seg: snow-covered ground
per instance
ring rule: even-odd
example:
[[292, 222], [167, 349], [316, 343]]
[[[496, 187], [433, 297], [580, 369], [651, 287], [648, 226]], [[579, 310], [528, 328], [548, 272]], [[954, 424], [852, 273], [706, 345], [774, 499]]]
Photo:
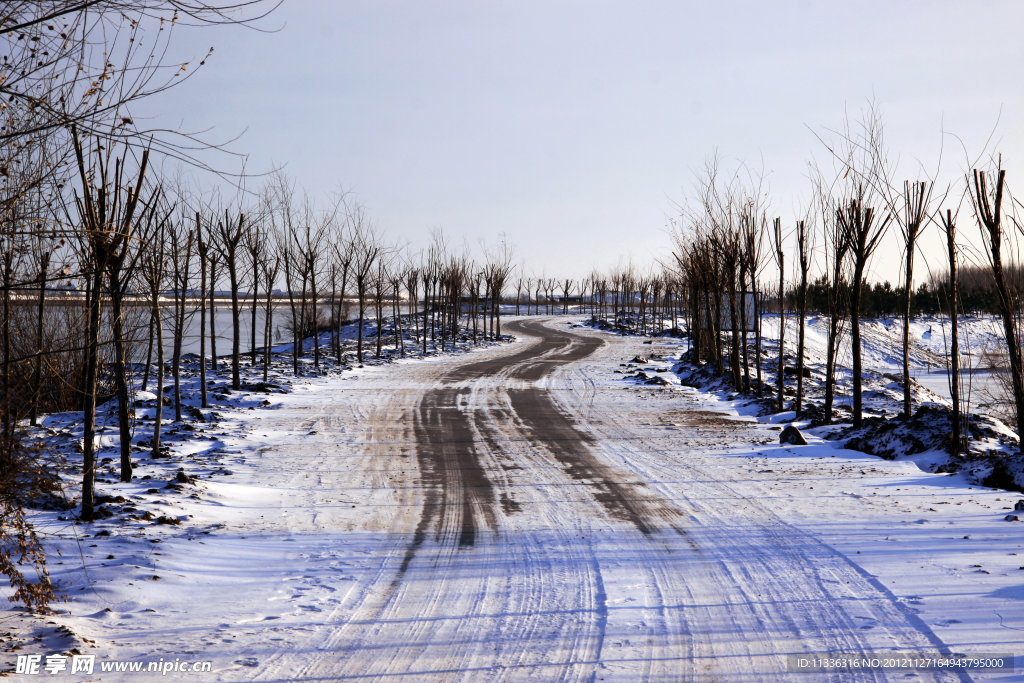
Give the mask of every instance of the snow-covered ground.
[[[139, 458], [138, 479], [122, 485], [105, 473], [99, 493], [124, 497], [113, 518], [76, 525], [65, 510], [37, 515], [51, 551], [50, 573], [71, 598], [49, 622], [14, 613], [0, 624], [0, 632], [40, 637], [0, 656], [0, 666], [15, 667], [15, 655], [77, 652], [96, 657], [94, 680], [138, 680], [140, 674], [99, 672], [102, 662], [210, 663], [209, 673], [174, 673], [179, 680], [253, 680], [371, 678], [414, 680], [649, 680], [787, 678], [795, 655], [1016, 655], [1016, 671], [956, 673], [875, 668], [860, 674], [863, 679], [1019, 680], [1024, 660], [1024, 523], [1005, 521], [1020, 495], [973, 486], [961, 474], [928, 474], [911, 461], [886, 461], [815, 438], [802, 448], [778, 444], [778, 424], [757, 422], [746, 405], [682, 387], [671, 369], [686, 341], [623, 337], [587, 330], [558, 317], [546, 323], [557, 332], [593, 340], [591, 354], [568, 363], [545, 351], [533, 362], [534, 333], [524, 326], [517, 342], [462, 355], [403, 361], [295, 381], [275, 372], [274, 388], [229, 395], [204, 422], [181, 425], [169, 459]], [[416, 450], [426, 439], [427, 394], [456, 398], [440, 419], [466, 421], [470, 441], [442, 438], [434, 461]], [[553, 410], [526, 416], [515, 392], [529, 390], [549, 399]], [[496, 363], [519, 353], [519, 370], [464, 376], [471, 364]], [[483, 476], [448, 464], [471, 447]], [[633, 376], [638, 367], [664, 383], [641, 384]], [[47, 425], [58, 434], [68, 420], [52, 415]], [[180, 467], [188, 481], [167, 486]]]
[[[951, 341], [949, 319], [936, 316], [921, 316], [911, 320], [910, 328], [911, 352], [911, 376], [935, 394], [948, 399], [950, 395], [948, 368]], [[976, 398], [974, 404], [990, 401], [995, 384], [987, 355], [1001, 348], [1003, 337], [1000, 323], [995, 317], [966, 317], [959, 324], [960, 365], [964, 373], [964, 397], [968, 391]], [[887, 319], [862, 321], [862, 361], [865, 367], [878, 372], [902, 373], [902, 320]], [[828, 319], [820, 316], [808, 316], [805, 334], [806, 353], [813, 358], [824, 359], [826, 354]], [[798, 319], [790, 313], [787, 317], [786, 342], [787, 350], [796, 353]], [[779, 320], [777, 315], [765, 315], [762, 331], [767, 340], [774, 341], [778, 338]], [[838, 357], [840, 367], [848, 369], [852, 366], [849, 332], [843, 338]]]
[[[844, 329], [838, 348], [832, 425], [825, 420], [824, 405], [828, 319], [812, 316], [806, 320], [804, 402], [799, 418], [795, 413], [797, 338], [798, 318], [787, 315], [785, 340], [786, 356], [785, 408], [779, 413], [774, 401], [778, 358], [779, 316], [767, 315], [762, 326], [761, 378], [766, 389], [755, 410], [777, 422], [788, 421], [821, 437], [846, 443], [847, 447], [884, 457], [913, 460], [927, 472], [963, 470], [977, 483], [986, 483], [1013, 490], [1024, 490], [1024, 458], [1019, 454], [1017, 435], [1006, 424], [1014, 420], [1000, 351], [1002, 340], [999, 323], [992, 317], [967, 317], [960, 322], [960, 397], [968, 449], [955, 456], [951, 454], [952, 416], [948, 370], [949, 322], [938, 318], [913, 319], [910, 330], [911, 420], [903, 418], [902, 345], [902, 323], [894, 320], [862, 320], [863, 402], [864, 425], [859, 429], [852, 428], [852, 379], [850, 334]], [[735, 392], [727, 375], [716, 373], [713, 364], [694, 365], [690, 356], [680, 352], [672, 368], [683, 376], [685, 383], [727, 398]], [[747, 333], [751, 396], [757, 396], [754, 333]], [[629, 334], [628, 319], [622, 318], [614, 331]]]

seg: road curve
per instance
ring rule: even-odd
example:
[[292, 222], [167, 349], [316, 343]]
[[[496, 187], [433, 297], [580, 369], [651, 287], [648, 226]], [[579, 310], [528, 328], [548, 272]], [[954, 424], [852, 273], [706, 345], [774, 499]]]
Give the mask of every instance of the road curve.
[[[682, 392], [667, 413], [665, 401], [646, 409], [620, 399], [623, 389], [597, 377], [624, 361], [622, 343], [593, 331], [570, 329], [564, 320], [515, 320], [505, 326], [521, 343], [412, 371], [402, 389], [374, 399], [366, 420], [366, 454], [393, 495], [393, 515], [381, 523], [382, 533], [361, 535], [363, 556], [345, 555], [357, 569], [320, 629], [291, 634], [294, 640], [251, 672], [255, 678], [423, 680], [745, 680], [787, 678], [787, 655], [806, 653], [936, 652], [943, 646], [925, 625], [857, 565], [803, 531], [791, 527], [736, 487], [716, 462], [687, 454], [726, 451], [731, 444], [749, 444], [757, 428], [708, 412]], [[835, 680], [906, 680], [906, 673], [877, 670]]]

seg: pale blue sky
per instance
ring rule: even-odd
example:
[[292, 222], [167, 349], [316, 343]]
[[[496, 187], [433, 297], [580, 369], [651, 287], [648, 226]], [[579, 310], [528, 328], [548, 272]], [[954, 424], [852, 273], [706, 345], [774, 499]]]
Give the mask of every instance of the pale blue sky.
[[[453, 241], [475, 245], [505, 232], [531, 272], [580, 274], [627, 259], [643, 265], [665, 250], [668, 218], [689, 194], [706, 158], [717, 150], [727, 164], [741, 161], [766, 169], [775, 213], [791, 223], [797, 206], [810, 197], [805, 166], [812, 156], [827, 162], [827, 153], [811, 132], [841, 126], [846, 110], [855, 116], [873, 96], [884, 115], [889, 144], [911, 171], [915, 157], [934, 165], [944, 129], [960, 134], [973, 154], [980, 150], [1002, 112], [996, 138], [1012, 183], [1022, 176], [1024, 93], [1019, 83], [1024, 57], [1022, 2], [535, 2], [424, 2], [287, 0], [264, 25], [282, 27], [269, 35], [235, 27], [181, 33], [174, 51], [199, 57], [211, 43], [217, 50], [196, 78], [144, 107], [165, 112], [161, 122], [196, 130], [213, 126], [212, 138], [244, 134], [234, 147], [250, 154], [250, 171], [285, 163], [288, 173], [315, 197], [342, 186], [354, 193], [391, 239], [423, 245], [431, 228], [442, 227]], [[947, 138], [945, 179], [955, 179], [963, 169], [963, 152]], [[879, 260], [880, 277], [897, 280], [895, 256]]]

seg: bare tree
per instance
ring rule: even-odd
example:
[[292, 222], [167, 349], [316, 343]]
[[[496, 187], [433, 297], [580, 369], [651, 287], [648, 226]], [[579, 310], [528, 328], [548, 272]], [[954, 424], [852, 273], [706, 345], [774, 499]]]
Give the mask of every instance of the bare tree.
[[852, 197], [844, 204], [836, 208], [836, 217], [838, 225], [850, 247], [853, 267], [853, 275], [850, 292], [851, 350], [852, 357], [853, 423], [854, 428], [862, 427], [863, 420], [862, 389], [862, 361], [860, 327], [861, 297], [864, 274], [870, 258], [879, 244], [886, 228], [891, 219], [891, 214], [887, 214], [880, 222], [876, 221], [875, 208], [864, 206], [865, 190], [863, 184], [858, 184]]
[[540, 276], [535, 279], [534, 285], [535, 289], [534, 302], [534, 314], [539, 316], [540, 310], [540, 306], [541, 294], [545, 280], [544, 276]]
[[[305, 262], [295, 241], [300, 229], [296, 225], [296, 211], [294, 205], [295, 188], [293, 183], [284, 175], [280, 173], [274, 175], [264, 191], [264, 202], [267, 206], [265, 213], [271, 233], [277, 241], [276, 251], [284, 278], [291, 320], [292, 342], [292, 362], [293, 374], [299, 375], [299, 359], [303, 354], [304, 339], [302, 331], [305, 327], [305, 292], [307, 288]], [[301, 285], [300, 300], [296, 299], [296, 288]]]
[[1002, 225], [1005, 173], [1000, 164], [996, 166], [996, 179], [994, 188], [990, 187], [986, 173], [975, 168], [969, 181], [969, 192], [980, 230], [996, 287], [1010, 365], [1010, 370], [1017, 424], [1017, 433], [1021, 435], [1020, 448], [1024, 452], [1024, 369], [1022, 365], [1021, 350], [1015, 322], [1015, 318], [1020, 308], [1019, 294], [1006, 276], [1002, 260], [1002, 244], [1004, 237]]
[[[481, 297], [480, 293], [481, 287], [484, 283], [484, 272], [478, 269], [474, 264], [470, 264], [466, 275], [466, 279], [468, 296], [468, 308], [469, 324], [472, 328], [473, 345], [478, 345], [479, 340], [478, 335], [478, 315], [481, 305]], [[486, 339], [486, 319], [484, 323], [483, 333]], [[486, 293], [483, 298], [486, 300]]]
[[[259, 303], [259, 285], [262, 268], [266, 253], [267, 235], [261, 221], [253, 221], [243, 235], [243, 246], [248, 259], [247, 265], [251, 270], [251, 281], [250, 350], [250, 365], [255, 368], [257, 356], [257, 323]], [[267, 288], [272, 290], [272, 284], [266, 283]]]
[[200, 341], [199, 362], [200, 378], [201, 408], [209, 408], [207, 384], [206, 361], [206, 302], [207, 298], [206, 281], [206, 264], [210, 254], [210, 243], [204, 239], [204, 231], [202, 227], [200, 211], [195, 211], [195, 235], [197, 253], [199, 258], [200, 282], [200, 306], [198, 314], [200, 321], [200, 330], [199, 337]]
[[409, 304], [408, 308], [410, 321], [414, 327], [414, 340], [420, 341], [420, 325], [417, 307], [420, 276], [420, 270], [412, 257], [409, 257], [405, 264], [405, 286], [408, 297]]
[[[195, 236], [195, 230], [183, 231], [183, 238], [174, 239], [169, 242], [167, 254], [169, 258], [170, 273], [174, 295], [172, 314], [172, 355], [171, 368], [173, 384], [175, 421], [181, 423], [182, 417], [181, 380], [180, 382], [182, 350], [188, 317], [188, 299], [191, 283], [191, 269]], [[181, 220], [182, 227], [185, 221]]]
[[391, 266], [387, 271], [387, 276], [392, 302], [391, 310], [392, 314], [395, 349], [401, 356], [405, 356], [404, 335], [401, 308], [401, 293], [407, 277], [407, 268], [405, 260], [395, 252], [392, 256]]
[[335, 281], [331, 284], [336, 296], [336, 301], [332, 316], [336, 333], [336, 342], [335, 349], [336, 359], [339, 365], [342, 361], [341, 326], [348, 319], [348, 305], [345, 301], [351, 268], [355, 254], [355, 243], [347, 229], [347, 225], [340, 232], [332, 245], [332, 252], [335, 269]]
[[[514, 268], [512, 263], [513, 257], [513, 251], [511, 246], [503, 236], [495, 252], [488, 254], [488, 262], [485, 268], [486, 277], [489, 286], [491, 302], [490, 310], [492, 318], [492, 334], [496, 339], [501, 337], [501, 313], [500, 309], [504, 291], [508, 280]], [[518, 290], [517, 292], [517, 315], [518, 311]]]
[[[758, 304], [757, 287], [758, 271], [761, 266], [761, 257], [762, 231], [767, 219], [763, 214], [759, 215], [757, 211], [758, 201], [752, 197], [748, 197], [739, 210], [739, 252], [738, 273], [740, 293], [738, 304], [740, 335], [740, 348], [742, 352], [743, 389], [749, 392], [751, 388], [750, 368], [747, 338], [747, 332], [752, 323], [755, 329], [755, 339], [756, 355], [754, 364], [757, 370], [758, 395], [763, 393], [760, 370], [760, 312]], [[747, 321], [748, 281], [749, 274], [749, 293], [753, 301], [753, 320]]]
[[[14, 227], [18, 222], [18, 201], [12, 199], [5, 208], [5, 220], [0, 225], [0, 256], [2, 279], [3, 316], [2, 321], [2, 346], [3, 354], [2, 375], [4, 403], [3, 408], [3, 447], [1, 452], [6, 460], [11, 457], [15, 440], [15, 426], [17, 422], [12, 377], [12, 368], [15, 363], [13, 348], [12, 300], [16, 284], [15, 280], [16, 258], [26, 253], [25, 235]], [[83, 260], [89, 259], [87, 252]]]
[[30, 424], [36, 425], [42, 389], [42, 375], [44, 347], [44, 329], [46, 310], [46, 296], [49, 279], [51, 261], [56, 250], [60, 249], [63, 243], [63, 238], [58, 239], [56, 230], [47, 234], [45, 230], [34, 234], [33, 247], [38, 264], [38, 284], [39, 290], [36, 311], [36, 329], [35, 333], [36, 347], [36, 354], [33, 360], [33, 373], [31, 385], [31, 396], [29, 410]]
[[950, 362], [949, 384], [952, 403], [952, 437], [950, 445], [951, 454], [955, 456], [968, 450], [968, 432], [964, 423], [960, 395], [960, 384], [958, 318], [959, 292], [957, 262], [956, 226], [952, 211], [947, 209], [946, 215], [941, 219], [946, 238], [949, 262], [948, 285], [948, 307], [951, 329], [949, 356]]
[[148, 290], [152, 318], [155, 322], [157, 344], [156, 402], [151, 443], [151, 457], [161, 457], [161, 440], [165, 375], [165, 361], [163, 323], [160, 301], [167, 275], [167, 268], [165, 263], [167, 228], [171, 212], [166, 211], [157, 216], [157, 207], [153, 207], [148, 214], [156, 227], [153, 233], [153, 237], [143, 255], [142, 275]]
[[263, 381], [267, 382], [268, 378], [272, 344], [273, 318], [273, 284], [276, 280], [281, 267], [282, 259], [280, 254], [276, 252], [272, 254], [266, 254], [261, 263], [264, 282], [267, 283], [265, 308], [263, 362]]
[[882, 117], [872, 102], [862, 121], [860, 135], [851, 137], [848, 132], [845, 137], [849, 160], [859, 157], [866, 157], [861, 164], [849, 163], [849, 171], [854, 173], [861, 182], [867, 183], [884, 203], [888, 214], [899, 226], [904, 248], [904, 270], [902, 351], [903, 393], [903, 413], [908, 420], [913, 411], [910, 370], [910, 330], [911, 308], [914, 293], [913, 276], [916, 244], [930, 212], [929, 207], [934, 182], [903, 182], [903, 193], [899, 192], [893, 179], [893, 168], [885, 145]]
[[215, 245], [228, 270], [231, 298], [232, 328], [232, 389], [239, 390], [241, 386], [240, 377], [240, 340], [241, 336], [240, 321], [238, 258], [242, 239], [246, 229], [245, 215], [240, 211], [233, 217], [229, 209], [225, 209], [224, 216], [217, 224]]
[[208, 256], [210, 270], [209, 283], [209, 329], [211, 370], [218, 372], [218, 358], [216, 344], [217, 337], [216, 332], [216, 295], [217, 267], [219, 260], [219, 255], [216, 247], [217, 235], [212, 220], [208, 225], [208, 232], [207, 243], [211, 249]]
[[[323, 262], [322, 255], [325, 250], [325, 243], [332, 229], [338, 209], [336, 204], [332, 210], [319, 214], [312, 210], [311, 204], [307, 198], [305, 205], [303, 225], [299, 233], [293, 237], [293, 241], [299, 245], [305, 277], [310, 286], [311, 331], [313, 336], [314, 358], [314, 369], [320, 371], [319, 300], [320, 292], [319, 285]], [[303, 311], [306, 307], [305, 287], [303, 293]]]
[[835, 213], [830, 213], [830, 218], [824, 221], [826, 246], [826, 257], [829, 274], [828, 304], [829, 324], [826, 345], [826, 362], [823, 419], [826, 425], [831, 423], [836, 379], [835, 381], [839, 341], [843, 331], [843, 324], [845, 320], [845, 310], [848, 304], [846, 295], [848, 287], [847, 275], [850, 247], [848, 237], [841, 228]]
[[[292, 339], [292, 356], [293, 374], [298, 376], [299, 372], [298, 360], [303, 354], [303, 337], [302, 330], [304, 326], [304, 320], [302, 312], [296, 299], [295, 289], [298, 267], [297, 262], [302, 263], [297, 257], [288, 235], [282, 233], [278, 247], [281, 258], [291, 317]], [[301, 285], [305, 290], [305, 281]]]
[[[76, 194], [75, 200], [93, 271], [86, 377], [82, 517], [91, 522], [93, 515], [93, 496], [96, 389], [99, 343], [100, 307], [102, 296], [103, 274], [107, 275], [111, 302], [115, 356], [114, 371], [121, 444], [121, 481], [131, 481], [131, 439], [123, 314], [123, 301], [129, 278], [139, 251], [136, 247], [136, 223], [149, 155], [144, 153], [135, 176], [134, 188], [122, 186], [126, 155], [114, 161], [113, 177], [108, 176], [109, 156], [98, 155], [93, 174], [87, 167], [85, 153], [76, 131], [72, 130], [72, 135], [79, 172], [81, 195]], [[156, 201], [159, 192], [154, 191], [139, 213], [146, 215], [148, 206]]]
[[737, 293], [737, 281], [740, 258], [740, 245], [739, 234], [732, 222], [731, 212], [718, 219], [717, 230], [711, 236], [711, 244], [714, 251], [716, 261], [720, 264], [723, 274], [725, 289], [724, 295], [727, 300], [730, 329], [730, 367], [733, 386], [738, 390], [742, 388], [740, 337]]
[[[227, 0], [223, 2], [201, 2], [194, 0], [53, 0], [45, 2], [19, 0], [0, 3], [0, 42], [4, 47], [3, 76], [0, 80], [0, 100], [4, 101], [5, 124], [0, 132], [0, 141], [17, 144], [42, 133], [60, 135], [75, 127], [86, 137], [100, 136], [104, 139], [165, 154], [208, 169], [193, 152], [203, 144], [192, 135], [163, 129], [147, 129], [135, 121], [130, 110], [135, 103], [186, 81], [203, 66], [211, 51], [188, 63], [170, 63], [169, 47], [180, 26], [250, 24], [267, 15], [280, 3], [276, 0]], [[55, 166], [64, 163], [63, 154], [50, 159]]]
[[805, 337], [808, 279], [810, 267], [810, 256], [813, 249], [813, 232], [807, 229], [806, 220], [798, 220], [796, 234], [799, 264], [800, 282], [797, 294], [798, 324], [798, 337], [796, 375], [797, 383], [795, 405], [796, 416], [800, 418], [803, 408], [803, 403], [805, 347]]
[[429, 255], [428, 258], [421, 263], [420, 273], [420, 277], [423, 284], [423, 329], [421, 341], [422, 345], [422, 354], [426, 356], [428, 336], [427, 330], [430, 326], [428, 320], [431, 309], [431, 299], [432, 289], [435, 285], [436, 279], [436, 263]]
[[352, 238], [355, 244], [353, 259], [353, 274], [357, 290], [359, 314], [357, 334], [357, 362], [363, 364], [363, 344], [366, 304], [373, 272], [382, 250], [372, 227], [361, 206], [356, 206], [349, 214]]
[[777, 217], [774, 221], [773, 228], [773, 244], [775, 248], [775, 256], [779, 271], [779, 286], [778, 290], [779, 304], [779, 319], [778, 356], [776, 387], [776, 410], [780, 412], [784, 409], [784, 403], [785, 349], [784, 345], [785, 339], [785, 264], [781, 218]]
[[376, 262], [376, 272], [372, 284], [372, 291], [376, 317], [376, 341], [375, 356], [381, 359], [383, 351], [383, 342], [385, 322], [384, 315], [384, 304], [388, 290], [388, 286], [392, 280], [392, 262], [393, 252], [389, 249], [382, 249], [381, 253]]
[[931, 184], [923, 182], [911, 183], [908, 181], [904, 183], [904, 204], [902, 214], [895, 212], [891, 214], [897, 216], [905, 246], [905, 269], [903, 317], [902, 361], [904, 398], [903, 396], [904, 415], [908, 420], [913, 413], [910, 370], [910, 331], [911, 305], [913, 294], [913, 281], [914, 253], [917, 239], [925, 222]]

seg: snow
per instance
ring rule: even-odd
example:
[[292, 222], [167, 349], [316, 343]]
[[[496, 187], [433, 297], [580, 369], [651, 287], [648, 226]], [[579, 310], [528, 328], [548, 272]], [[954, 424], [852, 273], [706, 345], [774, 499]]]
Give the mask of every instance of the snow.
[[[911, 376], [939, 397], [950, 399], [947, 368], [951, 341], [951, 329], [949, 319], [935, 316], [922, 316], [912, 320], [910, 326], [911, 352], [910, 356]], [[994, 372], [988, 366], [989, 360], [986, 355], [997, 351], [1002, 345], [1003, 335], [1000, 321], [991, 316], [972, 316], [961, 319], [959, 329], [960, 365], [965, 385], [964, 393], [972, 391], [976, 402], [987, 397], [994, 387]], [[870, 320], [862, 322], [862, 361], [865, 367], [881, 372], [902, 373], [902, 320]], [[828, 318], [808, 315], [805, 332], [807, 354], [824, 359], [826, 353]], [[796, 315], [787, 314], [786, 348], [795, 352], [797, 342], [798, 322]], [[763, 334], [768, 341], [777, 341], [779, 328], [778, 315], [764, 315]], [[848, 330], [839, 346], [838, 363], [841, 368], [849, 368], [852, 363]]]
[[[136, 481], [100, 483], [99, 493], [125, 496], [141, 509], [179, 524], [140, 519], [76, 524], [61, 510], [37, 514], [51, 551], [50, 574], [69, 596], [50, 624], [17, 613], [4, 621], [6, 629], [42, 638], [0, 655], [0, 668], [13, 667], [14, 654], [82, 651], [110, 661], [212, 660], [212, 673], [188, 675], [189, 680], [398, 677], [410, 680], [788, 678], [786, 656], [804, 653], [883, 652], [1011, 654], [1024, 669], [1024, 523], [1003, 520], [1021, 495], [972, 485], [962, 474], [930, 474], [912, 460], [889, 461], [841, 448], [814, 431], [806, 447], [781, 446], [777, 432], [793, 413], [758, 421], [756, 405], [683, 387], [671, 369], [686, 341], [641, 339], [594, 332], [558, 316], [547, 325], [604, 342], [592, 356], [559, 367], [537, 382], [493, 376], [461, 384], [460, 413], [471, 415], [482, 460], [503, 505], [470, 513], [495, 520], [464, 548], [430, 534], [409, 554], [429, 491], [416, 458], [416, 410], [426, 390], [446, 386], [446, 374], [465, 364], [521, 352], [531, 339], [454, 356], [402, 361], [295, 380], [278, 371], [271, 377], [289, 393], [235, 394], [215, 409], [220, 419], [170, 441], [173, 457], [154, 461], [140, 454]], [[557, 409], [594, 440], [588, 447], [598, 464], [587, 479], [574, 479], [508, 410], [507, 391], [532, 386], [546, 390]], [[611, 480], [635, 493], [632, 504], [658, 525], [649, 533], [610, 512], [596, 493]], [[872, 349], [872, 364], [899, 362], [891, 346]], [[1014, 673], [971, 671], [973, 680], [1018, 680]], [[48, 416], [48, 429], [69, 430], [73, 415]], [[194, 481], [172, 489], [165, 486], [180, 466]], [[863, 678], [906, 678], [907, 671], [873, 671]], [[103, 434], [104, 457], [116, 443], [116, 429]], [[125, 680], [124, 674], [97, 674], [95, 680]], [[823, 343], [812, 323], [809, 344]], [[629, 364], [639, 354], [651, 362]]]

